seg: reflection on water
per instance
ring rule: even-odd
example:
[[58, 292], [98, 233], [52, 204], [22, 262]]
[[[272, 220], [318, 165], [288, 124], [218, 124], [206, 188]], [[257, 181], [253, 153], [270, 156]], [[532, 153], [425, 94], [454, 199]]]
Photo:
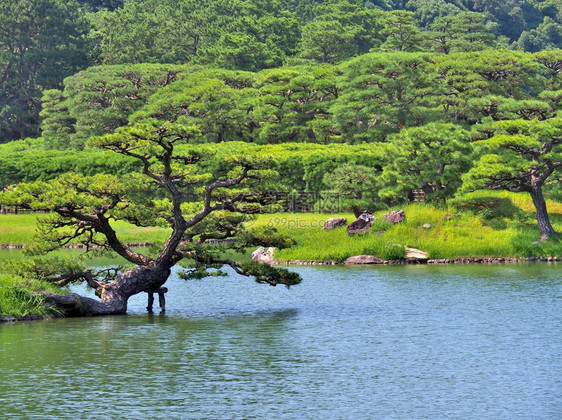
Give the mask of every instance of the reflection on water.
[[253, 284], [253, 280], [235, 277], [185, 282], [174, 277], [168, 284], [167, 314], [145, 314], [146, 296], [133, 297], [128, 316], [48, 321], [0, 325], [0, 408], [4, 418], [269, 418], [328, 419], [415, 418], [559, 418], [562, 414], [562, 352], [560, 334], [562, 322], [562, 285], [560, 266], [543, 264], [503, 266], [309, 267], [298, 268], [305, 282], [289, 290]]

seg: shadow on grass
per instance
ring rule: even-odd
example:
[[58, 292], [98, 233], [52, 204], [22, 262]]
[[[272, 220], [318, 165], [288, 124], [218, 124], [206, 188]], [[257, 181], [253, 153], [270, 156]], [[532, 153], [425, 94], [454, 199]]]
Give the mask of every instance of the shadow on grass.
[[530, 212], [526, 212], [514, 204], [511, 199], [507, 197], [485, 196], [479, 196], [475, 197], [463, 198], [455, 201], [455, 206], [458, 210], [471, 212], [478, 216], [482, 216], [482, 224], [496, 230], [504, 230], [508, 228], [510, 220], [516, 220], [520, 222], [525, 222], [533, 216]]
[[473, 212], [473, 213], [481, 216], [486, 220], [501, 218], [519, 219], [527, 213], [514, 204], [510, 198], [506, 197], [484, 196], [480, 196], [478, 197], [473, 197], [460, 199], [455, 202], [455, 206], [460, 210]]

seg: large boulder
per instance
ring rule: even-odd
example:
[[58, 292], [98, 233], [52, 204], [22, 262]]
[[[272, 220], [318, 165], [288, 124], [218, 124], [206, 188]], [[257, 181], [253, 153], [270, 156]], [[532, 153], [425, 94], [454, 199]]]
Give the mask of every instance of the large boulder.
[[382, 259], [372, 255], [357, 255], [359, 256], [354, 256], [347, 258], [344, 262], [344, 264], [348, 265], [357, 264], [382, 264], [385, 262]]
[[276, 249], [272, 247], [268, 247], [267, 252], [264, 247], [261, 247], [252, 253], [252, 260], [258, 262], [262, 263], [271, 264], [270, 265], [275, 263], [274, 254], [274, 250]]
[[407, 261], [414, 261], [423, 262], [428, 260], [428, 253], [424, 251], [415, 248], [409, 247], [405, 247], [406, 254], [405, 257]]
[[383, 215], [382, 218], [386, 221], [392, 225], [397, 224], [405, 220], [406, 216], [404, 211], [405, 210], [401, 209], [399, 210], [390, 212]]
[[355, 234], [363, 234], [368, 233], [371, 227], [372, 222], [375, 220], [375, 216], [369, 213], [365, 212], [356, 220], [349, 225], [348, 225], [346, 229], [348, 234], [352, 235]]
[[347, 219], [345, 218], [339, 217], [337, 218], [331, 218], [326, 221], [323, 226], [324, 231], [325, 230], [329, 230], [337, 228], [343, 226], [347, 223]]

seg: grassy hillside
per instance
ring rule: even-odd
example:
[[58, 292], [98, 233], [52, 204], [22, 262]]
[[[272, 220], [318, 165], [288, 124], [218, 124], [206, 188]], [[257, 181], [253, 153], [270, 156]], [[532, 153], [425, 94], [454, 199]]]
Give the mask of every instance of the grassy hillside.
[[[391, 257], [396, 254], [395, 243], [428, 251], [430, 258], [541, 256], [562, 255], [562, 244], [558, 238], [542, 244], [533, 244], [540, 236], [531, 202], [527, 195], [502, 192], [477, 192], [456, 200], [446, 210], [428, 205], [416, 204], [403, 207], [406, 213], [406, 221], [392, 227], [381, 219], [385, 211], [375, 213], [377, 219], [368, 235], [350, 237], [343, 228], [325, 232], [321, 227], [326, 218], [338, 216], [347, 217], [349, 223], [355, 218], [350, 214], [331, 215], [327, 214], [286, 214], [264, 215], [259, 218], [255, 225], [269, 225], [287, 233], [298, 243], [294, 246], [277, 252], [277, 257], [282, 259], [323, 260], [342, 260], [352, 255], [373, 254], [383, 258]], [[562, 232], [562, 203], [549, 201], [548, 206], [553, 226], [558, 232]]]

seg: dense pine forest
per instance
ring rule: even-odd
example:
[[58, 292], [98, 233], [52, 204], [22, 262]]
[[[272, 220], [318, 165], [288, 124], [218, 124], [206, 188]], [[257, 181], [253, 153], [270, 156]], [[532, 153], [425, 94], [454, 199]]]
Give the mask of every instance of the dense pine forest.
[[[191, 0], [5, 0], [0, 6], [0, 142], [38, 136], [45, 131], [52, 136], [53, 118], [75, 120], [79, 104], [98, 109], [112, 108], [115, 120], [103, 129], [109, 130], [118, 123], [122, 123], [159, 88], [202, 69], [216, 68], [253, 72], [284, 67], [306, 66], [312, 70], [299, 70], [327, 79], [326, 85], [332, 83], [332, 74], [350, 73], [350, 66], [361, 66], [360, 62], [333, 67], [361, 55], [380, 52], [427, 53], [426, 62], [436, 62], [432, 69], [446, 85], [452, 76], [445, 56], [456, 53], [498, 49], [532, 53], [562, 47], [562, 7], [557, 0], [455, 0], [363, 1]], [[300, 133], [293, 135], [300, 141], [331, 141], [335, 137], [346, 142], [358, 139], [342, 129], [340, 106], [329, 107], [342, 89], [349, 96], [354, 83], [344, 78], [336, 84], [338, 91], [323, 92], [325, 105], [317, 114], [325, 114], [324, 129], [300, 138]], [[249, 88], [267, 90], [266, 72], [245, 81]], [[76, 121], [74, 126], [64, 129], [77, 131], [76, 137], [87, 137], [93, 128], [85, 121]], [[415, 65], [403, 63], [404, 58], [380, 55], [380, 61], [394, 62], [405, 70]], [[58, 99], [65, 98], [69, 113], [52, 116], [58, 105]], [[479, 55], [470, 68], [475, 69], [493, 59]], [[422, 82], [417, 75], [404, 72], [400, 76], [415, 84]], [[84, 104], [95, 99], [80, 90], [83, 82], [90, 95], [102, 92], [97, 103]], [[529, 98], [539, 99], [537, 89], [522, 87]], [[556, 74], [558, 67], [538, 70], [546, 77]], [[489, 74], [486, 82], [494, 82], [498, 75]], [[147, 63], [163, 65], [159, 67], [139, 66]], [[511, 55], [506, 63], [524, 55]], [[89, 73], [75, 74], [97, 65]], [[547, 59], [539, 62], [544, 66], [551, 64]], [[432, 81], [426, 78], [424, 86], [431, 86]], [[59, 97], [51, 88], [64, 92]], [[472, 92], [475, 97], [482, 97], [482, 92]], [[283, 80], [295, 78], [286, 73]], [[40, 116], [41, 108], [49, 121]], [[109, 92], [117, 95], [114, 103]], [[101, 86], [109, 83], [107, 92]], [[461, 56], [470, 61], [472, 56]], [[533, 70], [521, 67], [520, 71]]]

